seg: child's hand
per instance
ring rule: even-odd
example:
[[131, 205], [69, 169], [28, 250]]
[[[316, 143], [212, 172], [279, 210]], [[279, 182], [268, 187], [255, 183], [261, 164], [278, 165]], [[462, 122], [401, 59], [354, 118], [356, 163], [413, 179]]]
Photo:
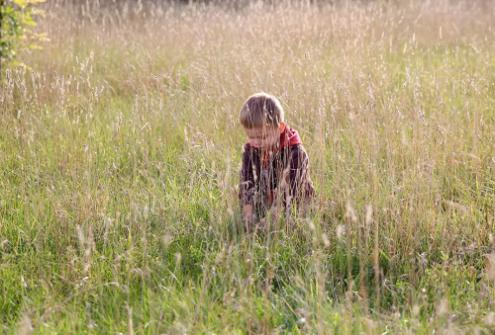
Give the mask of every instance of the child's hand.
[[243, 206], [243, 219], [246, 229], [249, 231], [253, 223], [254, 216], [253, 213], [253, 206], [249, 204]]

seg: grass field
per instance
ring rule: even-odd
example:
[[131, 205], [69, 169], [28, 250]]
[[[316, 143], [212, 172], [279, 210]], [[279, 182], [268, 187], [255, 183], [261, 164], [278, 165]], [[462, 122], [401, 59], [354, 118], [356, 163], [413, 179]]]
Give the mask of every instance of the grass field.
[[[153, 5], [137, 2], [106, 6], [91, 2], [78, 6], [50, 0], [38, 27], [52, 39], [41, 50], [21, 53], [21, 59], [30, 69], [7, 70], [0, 91], [0, 333], [15, 334], [125, 333], [130, 334], [433, 334], [491, 334], [495, 329], [495, 8], [490, 1], [411, 1], [341, 2], [331, 5], [295, 2], [273, 5], [257, 3], [234, 7], [225, 5]], [[296, 228], [285, 231], [283, 222], [273, 222], [271, 232], [265, 236], [247, 235], [241, 232], [237, 187], [244, 134], [237, 117], [244, 98], [257, 91], [267, 91], [281, 98], [290, 125], [298, 129], [310, 157], [311, 173], [318, 195], [310, 215], [296, 218]]]

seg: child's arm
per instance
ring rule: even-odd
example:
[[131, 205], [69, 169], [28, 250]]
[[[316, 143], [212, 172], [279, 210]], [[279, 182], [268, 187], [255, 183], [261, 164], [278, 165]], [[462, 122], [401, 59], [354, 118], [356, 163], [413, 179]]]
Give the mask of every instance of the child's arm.
[[253, 205], [251, 204], [245, 204], [243, 207], [243, 220], [247, 223], [251, 223], [253, 220]]
[[242, 211], [243, 219], [246, 223], [251, 223], [253, 219], [253, 198], [255, 186], [252, 164], [251, 156], [251, 152], [247, 146], [245, 146], [242, 159], [242, 165], [240, 173], [239, 197]]
[[291, 153], [289, 179], [290, 181], [289, 186], [289, 190], [291, 198], [296, 201], [296, 205], [306, 204], [314, 197], [315, 193], [309, 173], [309, 159], [307, 154], [302, 145], [294, 146]]

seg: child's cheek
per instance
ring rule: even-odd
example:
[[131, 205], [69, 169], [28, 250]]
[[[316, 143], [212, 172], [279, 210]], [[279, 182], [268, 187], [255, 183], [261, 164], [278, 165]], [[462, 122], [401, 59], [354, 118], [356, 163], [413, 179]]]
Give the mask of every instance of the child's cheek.
[[257, 148], [259, 148], [261, 144], [259, 140], [251, 139], [249, 139], [249, 144], [254, 147]]
[[273, 134], [275, 135], [272, 135], [266, 139], [265, 138], [264, 145], [264, 146], [269, 147], [270, 147], [276, 144], [276, 143], [279, 138], [278, 134]]

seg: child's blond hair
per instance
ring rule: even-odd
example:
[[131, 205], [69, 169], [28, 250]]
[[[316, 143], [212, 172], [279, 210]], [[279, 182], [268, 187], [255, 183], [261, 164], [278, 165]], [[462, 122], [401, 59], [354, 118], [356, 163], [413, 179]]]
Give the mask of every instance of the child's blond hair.
[[277, 126], [284, 121], [284, 112], [280, 102], [277, 98], [269, 94], [262, 92], [253, 95], [248, 98], [243, 105], [240, 112], [240, 122], [244, 127], [249, 129], [261, 127], [268, 125]]

